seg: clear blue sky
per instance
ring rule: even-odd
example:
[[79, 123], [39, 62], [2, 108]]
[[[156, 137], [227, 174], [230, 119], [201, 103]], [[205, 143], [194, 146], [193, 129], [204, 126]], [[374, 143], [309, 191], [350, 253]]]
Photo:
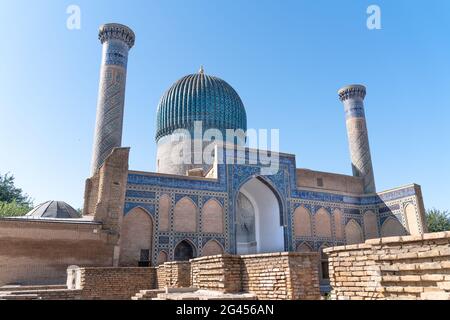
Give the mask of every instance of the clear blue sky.
[[[108, 22], [119, 22], [129, 25], [137, 34], [136, 46], [130, 52], [124, 126], [123, 146], [131, 146], [130, 169], [155, 171], [155, 114], [159, 98], [172, 83], [184, 75], [196, 72], [202, 63], [207, 73], [223, 78], [237, 90], [245, 104], [250, 128], [280, 128], [281, 151], [297, 155], [297, 167], [351, 174], [343, 108], [335, 93], [342, 85], [361, 82], [367, 86], [366, 111], [377, 187], [379, 191], [415, 182], [422, 185], [426, 207], [450, 208], [450, 136], [448, 127], [450, 114], [450, 1], [311, 0], [275, 1], [250, 0], [130, 1], [34, 1], [0, 0], [0, 173], [13, 172], [17, 182], [37, 203], [51, 199], [67, 201], [75, 207], [82, 207], [85, 178], [89, 176], [96, 107], [101, 49], [97, 36], [98, 25]], [[369, 31], [366, 27], [366, 10], [369, 4], [378, 4], [382, 11], [382, 30]], [[81, 30], [70, 31], [66, 27], [66, 9], [71, 3], [81, 7]]]

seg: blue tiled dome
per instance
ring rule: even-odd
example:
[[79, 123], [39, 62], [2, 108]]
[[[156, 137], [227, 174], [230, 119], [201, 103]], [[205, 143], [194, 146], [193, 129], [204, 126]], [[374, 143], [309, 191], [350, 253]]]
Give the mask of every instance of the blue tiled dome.
[[247, 121], [245, 108], [237, 92], [225, 81], [216, 77], [207, 75], [204, 73], [202, 68], [199, 73], [186, 76], [177, 81], [162, 97], [157, 110], [157, 127], [156, 138], [157, 142], [161, 137], [172, 134], [176, 129], [187, 129], [192, 132], [195, 121], [203, 121], [203, 130], [211, 128], [216, 128], [222, 131], [225, 139], [225, 129], [241, 129], [246, 131], [247, 127]]

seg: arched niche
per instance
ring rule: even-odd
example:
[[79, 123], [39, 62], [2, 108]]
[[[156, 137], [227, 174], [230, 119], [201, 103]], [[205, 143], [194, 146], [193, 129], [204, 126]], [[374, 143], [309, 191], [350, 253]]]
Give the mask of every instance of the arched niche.
[[297, 237], [310, 237], [312, 234], [311, 215], [308, 209], [307, 209], [303, 206], [299, 206], [294, 212], [293, 223], [294, 221], [294, 235]]
[[372, 239], [377, 238], [379, 237], [378, 228], [378, 221], [377, 214], [370, 210], [366, 212], [365, 212], [363, 217], [364, 223], [364, 228], [366, 239]]
[[185, 197], [180, 199], [175, 206], [174, 211], [174, 228], [175, 232], [197, 232], [197, 207], [193, 201], [189, 197]]
[[399, 222], [397, 218], [393, 217], [388, 217], [384, 222], [381, 228], [381, 235], [382, 237], [401, 236], [406, 235], [406, 231], [402, 224]]
[[159, 204], [159, 230], [164, 232], [165, 231], [169, 231], [170, 226], [169, 224], [169, 220], [170, 222], [169, 216], [171, 204], [171, 200], [169, 196], [170, 195], [165, 194], [160, 197]]
[[202, 212], [202, 231], [205, 233], [211, 233], [224, 234], [224, 219], [223, 208], [219, 202], [215, 199], [211, 199], [203, 205]]
[[191, 242], [187, 240], [183, 240], [175, 247], [174, 254], [174, 260], [177, 261], [188, 261], [196, 257], [196, 251], [195, 247]]
[[223, 247], [222, 246], [218, 241], [214, 240], [209, 240], [204, 246], [202, 250], [202, 256], [210, 256], [222, 254], [224, 253]]
[[144, 209], [140, 207], [135, 208], [125, 215], [122, 221], [120, 239], [120, 253], [119, 264], [122, 266], [133, 266], [137, 267], [141, 263], [149, 264], [152, 255], [153, 229], [153, 220], [150, 214]]
[[299, 244], [296, 248], [296, 252], [305, 253], [309, 253], [314, 251], [312, 249], [311, 246], [306, 243], [303, 243]]
[[321, 208], [316, 212], [315, 217], [316, 236], [319, 237], [331, 238], [332, 234], [331, 225], [331, 218], [329, 213], [325, 208]]
[[349, 245], [354, 244], [358, 244], [364, 242], [363, 233], [360, 224], [353, 219], [351, 219], [347, 224], [345, 228], [346, 239], [346, 243]]

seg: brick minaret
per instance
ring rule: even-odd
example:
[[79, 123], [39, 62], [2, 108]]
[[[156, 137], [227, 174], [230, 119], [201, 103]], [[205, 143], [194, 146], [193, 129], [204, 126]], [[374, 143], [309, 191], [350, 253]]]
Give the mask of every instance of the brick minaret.
[[129, 28], [123, 25], [113, 23], [100, 26], [99, 39], [103, 46], [97, 109], [95, 134], [92, 163], [92, 175], [97, 171], [114, 148], [121, 146], [124, 108], [125, 90], [127, 69], [128, 55], [129, 50], [134, 46], [135, 38], [134, 32]]
[[346, 119], [346, 123], [348, 136], [353, 172], [353, 176], [364, 178], [364, 189], [365, 193], [372, 193], [376, 192], [374, 176], [371, 158], [368, 135], [364, 109], [364, 99], [366, 95], [366, 88], [361, 85], [350, 85], [339, 90], [339, 96], [345, 107]]

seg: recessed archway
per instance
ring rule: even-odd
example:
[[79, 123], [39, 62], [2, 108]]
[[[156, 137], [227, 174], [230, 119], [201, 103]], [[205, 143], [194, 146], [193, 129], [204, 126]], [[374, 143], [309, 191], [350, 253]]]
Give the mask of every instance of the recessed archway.
[[281, 211], [282, 207], [279, 199], [279, 195], [273, 190], [268, 183], [259, 178], [253, 178], [240, 187], [236, 203], [236, 232], [237, 254], [244, 254], [279, 252], [285, 251], [284, 230]]
[[311, 246], [306, 243], [302, 243], [298, 245], [297, 244], [296, 251], [296, 252], [307, 253], [309, 253], [313, 251], [311, 247]]
[[165, 251], [161, 251], [158, 256], [157, 259], [157, 264], [158, 266], [168, 261], [168, 255]]
[[185, 240], [183, 240], [175, 247], [174, 254], [174, 260], [177, 261], [188, 261], [196, 256], [196, 251], [194, 247], [189, 241]]
[[120, 257], [119, 262], [120, 266], [132, 267], [136, 267], [142, 263], [145, 264], [149, 264], [152, 256], [153, 225], [154, 227], [152, 216], [146, 210], [140, 207], [136, 207], [126, 214], [123, 219], [121, 228], [120, 249]]
[[202, 256], [210, 256], [222, 254], [224, 252], [223, 248], [219, 242], [215, 240], [211, 240], [207, 242], [202, 249]]
[[405, 229], [398, 219], [394, 217], [390, 217], [386, 219], [381, 228], [381, 237], [385, 237], [398, 236], [406, 235], [407, 233]]

